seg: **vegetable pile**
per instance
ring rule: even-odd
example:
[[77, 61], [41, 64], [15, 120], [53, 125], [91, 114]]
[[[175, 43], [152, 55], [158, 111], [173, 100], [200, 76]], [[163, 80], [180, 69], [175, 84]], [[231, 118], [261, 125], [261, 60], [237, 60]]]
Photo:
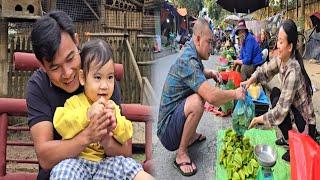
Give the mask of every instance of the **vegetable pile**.
[[219, 155], [219, 163], [225, 167], [227, 171], [227, 175], [228, 179], [242, 180], [250, 178], [256, 178], [257, 172], [259, 165], [254, 156], [253, 150], [253, 146], [250, 145], [250, 139], [246, 137], [237, 136], [236, 132], [229, 128], [226, 131], [223, 139], [224, 145]]

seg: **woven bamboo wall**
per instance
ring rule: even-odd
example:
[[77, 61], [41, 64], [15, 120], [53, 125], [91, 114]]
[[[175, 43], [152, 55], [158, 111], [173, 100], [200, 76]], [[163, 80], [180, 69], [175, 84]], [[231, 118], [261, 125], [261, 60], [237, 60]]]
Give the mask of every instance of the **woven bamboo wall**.
[[[311, 21], [309, 17], [312, 14], [315, 12], [320, 12], [320, 1], [318, 0], [306, 0], [305, 3], [305, 30], [311, 29], [312, 27]], [[253, 13], [254, 17], [261, 20], [264, 19], [266, 19], [268, 15], [271, 16], [277, 13], [274, 9], [268, 7], [259, 10]], [[289, 9], [289, 10], [285, 15], [285, 16], [283, 17], [292, 19], [297, 22], [298, 20], [297, 16], [297, 12], [296, 8], [292, 8], [294, 9]], [[298, 10], [298, 16], [301, 17], [302, 15], [301, 7], [299, 7]], [[269, 14], [268, 12], [269, 10]]]
[[[99, 32], [120, 33], [124, 33], [126, 24], [127, 29], [126, 31], [129, 35], [129, 40], [137, 62], [144, 62], [153, 60], [152, 51], [153, 53], [153, 48], [154, 38], [150, 37], [141, 37], [137, 38], [138, 34], [141, 34], [142, 30], [142, 20], [143, 16], [141, 12], [127, 12], [116, 10], [106, 11], [106, 17], [111, 17], [106, 19], [105, 26], [102, 26], [99, 21], [79, 22], [75, 22], [76, 31], [79, 35], [80, 41], [81, 44], [86, 41], [85, 32]], [[17, 51], [22, 52], [32, 52], [32, 47], [29, 36], [32, 28], [32, 24], [27, 26], [23, 26], [18, 29], [15, 36], [11, 38], [8, 46], [9, 48], [8, 63], [9, 68], [8, 77], [9, 77], [8, 84], [8, 97], [25, 98], [25, 89], [27, 81], [33, 72], [25, 72], [15, 71], [12, 66], [12, 53]], [[125, 46], [123, 37], [109, 37], [111, 38], [104, 39], [110, 44], [113, 49], [115, 62], [124, 64], [124, 77], [121, 83], [122, 93], [122, 101], [128, 103], [140, 103], [140, 87], [131, 64], [130, 64], [128, 51]], [[139, 66], [142, 76], [146, 76], [150, 79], [150, 65], [143, 65]]]
[[29, 77], [32, 75], [33, 71], [22, 71], [14, 70], [13, 64], [12, 62], [13, 52], [32, 52], [32, 47], [30, 37], [26, 35], [22, 35], [11, 38], [9, 43], [8, 60], [8, 97], [23, 98], [25, 97], [25, 90]]

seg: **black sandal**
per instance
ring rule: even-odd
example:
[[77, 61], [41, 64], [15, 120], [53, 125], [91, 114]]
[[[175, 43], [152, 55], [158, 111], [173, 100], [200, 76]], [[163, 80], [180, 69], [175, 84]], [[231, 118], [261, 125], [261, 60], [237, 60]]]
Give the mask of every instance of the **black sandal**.
[[289, 146], [289, 145], [286, 140], [282, 137], [282, 138], [277, 139], [275, 142], [276, 145], [283, 146]]
[[190, 162], [187, 162], [177, 163], [175, 159], [174, 163], [174, 167], [178, 169], [180, 173], [184, 176], [188, 176], [187, 177], [195, 175], [197, 173], [197, 169], [193, 169], [193, 171], [189, 172], [184, 172], [181, 168], [181, 166], [183, 166], [187, 165], [192, 167], [192, 163], [191, 159]]
[[202, 135], [204, 134], [199, 134], [198, 138], [193, 142], [189, 145], [188, 144], [188, 148], [194, 145], [202, 142], [206, 140], [206, 136]]
[[287, 151], [282, 155], [282, 159], [288, 162], [290, 162], [290, 154], [289, 150]]

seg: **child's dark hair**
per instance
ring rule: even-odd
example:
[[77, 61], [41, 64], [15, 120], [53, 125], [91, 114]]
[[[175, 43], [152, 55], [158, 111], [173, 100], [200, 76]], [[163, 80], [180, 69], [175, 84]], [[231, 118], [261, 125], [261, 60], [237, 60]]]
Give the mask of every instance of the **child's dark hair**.
[[109, 60], [113, 59], [113, 56], [112, 49], [109, 44], [104, 41], [100, 39], [94, 39], [83, 44], [83, 46], [82, 50], [80, 54], [81, 58], [81, 68], [83, 71], [85, 76], [85, 78], [88, 73], [90, 65], [94, 62], [98, 67], [99, 65], [99, 69], [106, 64]]

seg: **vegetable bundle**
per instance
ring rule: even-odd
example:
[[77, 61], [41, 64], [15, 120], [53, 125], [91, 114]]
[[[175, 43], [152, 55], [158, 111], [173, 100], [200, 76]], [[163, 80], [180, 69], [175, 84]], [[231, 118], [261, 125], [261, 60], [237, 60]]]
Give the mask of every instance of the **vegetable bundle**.
[[256, 178], [257, 172], [259, 165], [254, 156], [253, 148], [250, 144], [250, 139], [246, 137], [237, 136], [236, 132], [229, 128], [226, 131], [223, 139], [224, 145], [219, 155], [219, 163], [225, 167], [227, 171], [227, 175], [228, 179], [243, 179]]

